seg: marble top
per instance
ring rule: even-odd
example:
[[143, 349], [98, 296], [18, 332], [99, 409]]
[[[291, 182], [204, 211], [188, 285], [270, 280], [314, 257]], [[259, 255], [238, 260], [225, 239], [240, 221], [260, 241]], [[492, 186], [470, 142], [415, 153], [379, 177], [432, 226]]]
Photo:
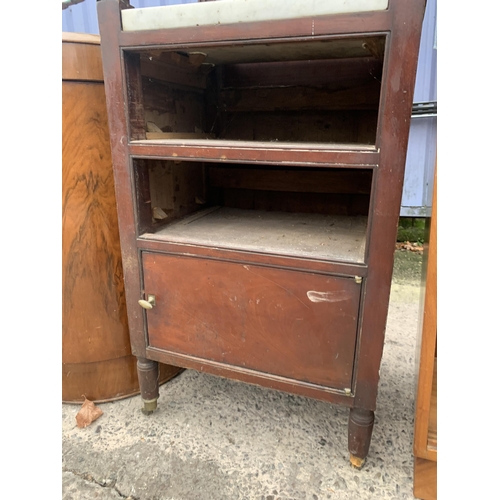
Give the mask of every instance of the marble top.
[[292, 2], [288, 0], [218, 0], [218, 1], [129, 9], [122, 10], [122, 21], [123, 31], [135, 31], [192, 27], [221, 24], [231, 24], [249, 22], [292, 19], [304, 17], [384, 10], [388, 8], [388, 0], [296, 0]]

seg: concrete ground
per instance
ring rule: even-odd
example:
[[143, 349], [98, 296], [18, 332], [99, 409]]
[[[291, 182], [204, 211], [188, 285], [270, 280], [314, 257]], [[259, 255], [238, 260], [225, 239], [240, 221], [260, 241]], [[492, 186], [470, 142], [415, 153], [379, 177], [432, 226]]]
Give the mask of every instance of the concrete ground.
[[104, 414], [87, 428], [78, 429], [75, 418], [80, 406], [62, 405], [63, 460], [62, 479], [63, 500], [110, 499], [165, 500], [234, 500], [413, 499], [413, 457], [412, 452], [415, 380], [415, 349], [419, 315], [421, 256], [411, 252], [397, 251], [376, 415], [370, 451], [364, 468], [358, 471], [350, 465], [347, 444], [348, 409], [341, 407], [192, 371], [185, 371], [161, 387], [158, 411], [148, 417], [142, 415], [140, 396], [98, 405]]

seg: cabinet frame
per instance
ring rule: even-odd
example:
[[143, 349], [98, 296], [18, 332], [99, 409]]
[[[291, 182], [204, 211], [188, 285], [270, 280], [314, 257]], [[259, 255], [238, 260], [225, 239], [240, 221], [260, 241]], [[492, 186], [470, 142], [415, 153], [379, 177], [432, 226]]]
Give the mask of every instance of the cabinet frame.
[[[185, 28], [131, 32], [122, 32], [120, 10], [131, 7], [123, 0], [100, 0], [97, 5], [102, 40], [103, 60], [122, 249], [127, 301], [131, 305], [144, 295], [140, 252], [149, 251], [186, 256], [202, 255], [209, 259], [257, 263], [270, 267], [301, 269], [320, 273], [358, 276], [362, 277], [359, 325], [351, 393], [344, 393], [296, 384], [288, 380], [259, 380], [242, 370], [186, 357], [182, 359], [146, 345], [146, 313], [139, 307], [128, 307], [132, 352], [141, 360], [152, 360], [200, 370], [332, 402], [352, 408], [349, 437], [351, 454], [363, 461], [367, 454], [377, 396], [380, 364], [383, 350], [396, 240], [420, 37], [425, 1], [390, 0], [386, 11], [334, 15], [279, 21]], [[315, 40], [368, 34], [385, 34], [386, 40], [375, 146], [333, 144], [295, 145], [221, 141], [197, 142], [180, 140], [164, 142], [130, 140], [131, 128], [128, 101], [136, 95], [140, 74], [126, 65], [128, 52], [145, 48], [194, 48], [219, 44], [246, 44], [265, 40], [269, 42]], [[373, 173], [366, 242], [366, 258], [363, 264], [314, 261], [285, 256], [247, 253], [242, 251], [151, 241], [138, 235], [134, 205], [133, 164], [134, 159], [163, 159], [212, 161], [232, 161], [244, 164], [278, 164], [316, 166], [327, 168], [371, 168]], [[368, 437], [359, 445], [356, 438], [364, 435]]]

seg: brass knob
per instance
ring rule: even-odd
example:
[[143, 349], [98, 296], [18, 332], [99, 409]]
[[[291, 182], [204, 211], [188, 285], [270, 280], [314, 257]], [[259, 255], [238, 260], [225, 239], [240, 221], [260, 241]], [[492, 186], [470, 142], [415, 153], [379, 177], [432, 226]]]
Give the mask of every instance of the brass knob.
[[141, 307], [145, 309], [152, 309], [156, 304], [156, 299], [154, 295], [149, 295], [148, 293], [147, 298], [147, 300], [140, 299], [138, 302]]

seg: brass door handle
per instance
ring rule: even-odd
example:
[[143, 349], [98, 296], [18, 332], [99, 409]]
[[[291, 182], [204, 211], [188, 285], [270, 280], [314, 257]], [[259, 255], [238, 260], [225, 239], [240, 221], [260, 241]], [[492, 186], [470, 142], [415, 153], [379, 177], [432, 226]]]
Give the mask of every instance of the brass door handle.
[[156, 300], [155, 295], [152, 295], [148, 294], [147, 296], [147, 300], [142, 299], [138, 301], [139, 305], [143, 308], [148, 310], [153, 308], [156, 304]]

